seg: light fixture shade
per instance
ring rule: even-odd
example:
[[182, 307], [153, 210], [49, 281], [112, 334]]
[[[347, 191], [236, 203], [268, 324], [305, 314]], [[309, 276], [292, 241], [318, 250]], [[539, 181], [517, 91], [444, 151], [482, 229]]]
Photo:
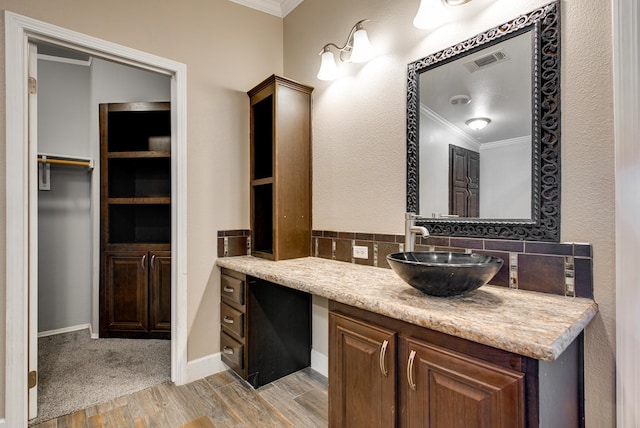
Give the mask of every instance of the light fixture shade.
[[338, 76], [338, 71], [335, 60], [334, 54], [330, 51], [324, 51], [321, 56], [321, 66], [317, 75], [317, 79], [327, 81], [336, 79]]
[[440, 24], [444, 23], [447, 12], [442, 1], [443, 0], [421, 0], [419, 8], [413, 21], [414, 26], [419, 29], [432, 29], [436, 27]]
[[482, 129], [486, 127], [491, 121], [489, 118], [481, 117], [477, 118], [474, 118], [470, 119], [465, 122], [472, 130], [477, 131]]
[[353, 46], [349, 61], [355, 63], [361, 63], [366, 62], [373, 58], [375, 54], [375, 52], [369, 40], [368, 35], [365, 29], [358, 29], [353, 35]]

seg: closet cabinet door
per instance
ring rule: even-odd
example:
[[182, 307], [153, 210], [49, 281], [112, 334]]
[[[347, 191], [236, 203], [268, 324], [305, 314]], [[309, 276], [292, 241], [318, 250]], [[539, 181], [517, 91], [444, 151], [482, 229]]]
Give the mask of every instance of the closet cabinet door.
[[150, 298], [149, 303], [150, 319], [150, 333], [159, 333], [161, 337], [168, 338], [171, 330], [171, 251], [157, 251], [155, 252], [150, 252], [149, 286]]
[[105, 274], [103, 286], [101, 290], [101, 337], [136, 337], [141, 333], [148, 332], [148, 253], [144, 251], [128, 251], [124, 252], [107, 252], [105, 259]]

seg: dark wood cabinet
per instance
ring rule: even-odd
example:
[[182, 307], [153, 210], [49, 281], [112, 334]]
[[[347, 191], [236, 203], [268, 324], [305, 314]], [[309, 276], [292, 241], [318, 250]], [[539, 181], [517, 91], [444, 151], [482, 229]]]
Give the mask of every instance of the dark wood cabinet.
[[164, 333], [170, 337], [171, 327], [171, 251], [157, 251], [149, 253], [149, 266], [149, 331], [152, 333]]
[[253, 386], [257, 388], [310, 365], [311, 339], [311, 296], [307, 293], [285, 287], [223, 268], [221, 274], [221, 305], [220, 316], [221, 332], [220, 344], [222, 361]]
[[450, 144], [449, 149], [450, 168], [449, 197], [449, 214], [464, 217], [479, 217], [480, 171], [480, 157], [479, 153]]
[[329, 319], [330, 366], [329, 371], [329, 425], [333, 427], [358, 427], [383, 428], [395, 426], [396, 393], [395, 389], [396, 369], [396, 334], [392, 331], [363, 323], [331, 312]]
[[[329, 301], [329, 427], [336, 428], [362, 426], [452, 428], [462, 427], [519, 428], [550, 427], [584, 427], [584, 400], [581, 383], [583, 368], [581, 336], [573, 342], [557, 360], [550, 364], [431, 330], [334, 301]], [[386, 350], [382, 352], [385, 339], [388, 343]]]
[[279, 76], [273, 75], [248, 92], [250, 100], [250, 128], [251, 238], [253, 255], [274, 260], [280, 260], [308, 256], [310, 252], [311, 228], [311, 96], [312, 88]]
[[524, 427], [524, 374], [502, 367], [419, 340], [403, 337], [400, 342], [399, 372], [404, 375], [398, 383], [402, 389], [403, 409], [400, 425], [413, 428], [418, 427], [468, 428], [475, 427], [508, 428]]
[[100, 337], [152, 338], [170, 338], [171, 322], [171, 196], [170, 103], [112, 103], [100, 105], [101, 227], [100, 240], [101, 258], [100, 309]]
[[105, 269], [103, 286], [101, 291], [103, 299], [101, 306], [101, 337], [158, 338], [169, 338], [171, 329], [171, 257], [169, 251], [152, 252], [142, 251], [108, 251], [105, 255]]

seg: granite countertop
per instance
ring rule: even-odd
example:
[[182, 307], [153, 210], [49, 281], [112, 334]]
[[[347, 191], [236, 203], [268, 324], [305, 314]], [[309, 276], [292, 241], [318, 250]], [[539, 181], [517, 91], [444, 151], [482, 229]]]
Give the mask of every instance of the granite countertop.
[[275, 262], [251, 256], [218, 258], [216, 265], [305, 292], [468, 340], [544, 361], [552, 361], [559, 357], [597, 313], [597, 304], [591, 299], [575, 298], [518, 290], [486, 285], [466, 295], [446, 298], [428, 296], [406, 284], [392, 270], [310, 257]]

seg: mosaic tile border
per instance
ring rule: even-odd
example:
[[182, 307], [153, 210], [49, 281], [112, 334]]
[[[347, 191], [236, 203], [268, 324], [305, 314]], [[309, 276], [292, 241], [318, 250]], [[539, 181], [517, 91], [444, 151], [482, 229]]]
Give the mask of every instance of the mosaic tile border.
[[[503, 266], [491, 281], [492, 285], [573, 297], [593, 298], [593, 251], [590, 243], [556, 243], [449, 237], [443, 236], [433, 236], [426, 238], [416, 237], [416, 251], [472, 251], [501, 258], [504, 262]], [[386, 260], [386, 255], [404, 250], [404, 235], [327, 231], [313, 230], [311, 241], [311, 255], [315, 257], [384, 268], [390, 268]], [[218, 257], [229, 257], [251, 254], [250, 230], [236, 230], [218, 231]], [[353, 258], [353, 246], [367, 247], [368, 259]]]
[[218, 249], [218, 257], [230, 257], [250, 254], [251, 243], [250, 230], [244, 229], [234, 230], [218, 231], [217, 245]]
[[[416, 237], [416, 251], [472, 251], [502, 258], [504, 263], [502, 268], [491, 281], [493, 285], [573, 297], [593, 298], [592, 259], [592, 245], [584, 243], [552, 243], [529, 241], [518, 241], [432, 236], [427, 238]], [[385, 268], [390, 268], [386, 260], [387, 255], [404, 249], [404, 235], [397, 235], [313, 230], [312, 235], [312, 255], [316, 257]], [[352, 257], [354, 245], [367, 247], [369, 256], [366, 260]]]

